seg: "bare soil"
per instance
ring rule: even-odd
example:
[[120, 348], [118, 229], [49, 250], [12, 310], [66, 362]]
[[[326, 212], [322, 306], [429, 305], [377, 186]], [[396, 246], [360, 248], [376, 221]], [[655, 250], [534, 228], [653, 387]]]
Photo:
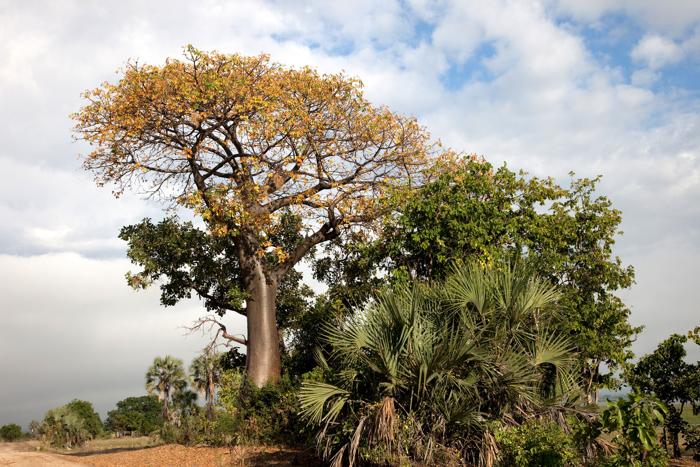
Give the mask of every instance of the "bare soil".
[[163, 445], [152, 447], [144, 447], [149, 444], [148, 437], [119, 440], [95, 440], [79, 450], [55, 452], [51, 451], [42, 451], [38, 442], [0, 443], [0, 466], [25, 467], [51, 466], [72, 467], [87, 465], [102, 467], [133, 466], [152, 467], [170, 467], [174, 466], [193, 467], [242, 466], [303, 466], [310, 467], [323, 465], [310, 453], [296, 448], [282, 447], [241, 446], [231, 448], [189, 447], [178, 445]]

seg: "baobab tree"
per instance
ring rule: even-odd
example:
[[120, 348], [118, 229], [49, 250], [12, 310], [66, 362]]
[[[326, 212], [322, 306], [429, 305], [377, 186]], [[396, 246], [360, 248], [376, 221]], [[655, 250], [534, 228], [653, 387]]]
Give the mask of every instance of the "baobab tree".
[[[240, 271], [238, 281], [246, 303], [242, 311], [247, 318], [247, 373], [256, 386], [279, 380], [280, 356], [275, 310], [278, 286], [284, 275], [318, 244], [336, 238], [345, 230], [364, 226], [378, 217], [381, 197], [391, 188], [413, 184], [428, 156], [434, 149], [425, 130], [413, 119], [370, 104], [364, 97], [361, 82], [341, 74], [321, 74], [310, 68], [291, 69], [270, 61], [266, 55], [246, 56], [201, 52], [190, 46], [185, 49], [184, 59], [169, 59], [161, 66], [128, 62], [116, 83], [106, 83], [83, 94], [87, 102], [75, 115], [77, 136], [92, 145], [92, 151], [84, 157], [84, 168], [93, 173], [99, 185], [113, 184], [116, 195], [130, 189], [190, 208], [205, 221], [211, 234], [229, 237]], [[298, 241], [286, 246], [273, 241], [283, 215], [292, 213], [303, 218], [303, 231]]]

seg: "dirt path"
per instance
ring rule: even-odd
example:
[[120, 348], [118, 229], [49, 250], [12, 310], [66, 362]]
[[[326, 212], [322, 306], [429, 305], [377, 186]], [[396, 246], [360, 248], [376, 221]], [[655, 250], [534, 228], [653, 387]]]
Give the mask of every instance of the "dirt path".
[[24, 443], [0, 443], [0, 467], [10, 466], [15, 467], [42, 467], [47, 466], [70, 467], [80, 466], [80, 464], [68, 460], [63, 456], [51, 453], [36, 451], [34, 446]]
[[282, 447], [256, 447], [252, 446], [231, 448], [195, 447], [188, 447], [177, 445], [164, 445], [153, 447], [112, 447], [115, 443], [103, 442], [93, 441], [95, 445], [86, 447], [96, 450], [75, 451], [68, 454], [60, 454], [37, 450], [39, 444], [35, 442], [0, 443], [0, 467], [10, 466], [15, 467], [40, 467], [47, 466], [72, 467], [89, 465], [97, 467], [119, 467], [128, 466], [151, 467], [166, 467], [181, 466], [185, 467], [274, 466], [282, 467], [299, 466], [311, 467], [322, 465], [311, 454], [298, 449]]

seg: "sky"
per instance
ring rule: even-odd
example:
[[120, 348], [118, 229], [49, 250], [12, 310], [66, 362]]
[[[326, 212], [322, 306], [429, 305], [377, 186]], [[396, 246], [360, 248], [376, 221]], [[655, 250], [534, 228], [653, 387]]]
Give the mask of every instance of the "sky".
[[[84, 142], [74, 141], [69, 114], [80, 109], [82, 91], [119, 78], [116, 72], [129, 58], [156, 65], [180, 54], [187, 43], [204, 50], [246, 54], [268, 53], [273, 60], [291, 66], [312, 66], [323, 72], [342, 72], [362, 79], [369, 100], [418, 119], [435, 137], [456, 150], [483, 155], [489, 162], [566, 182], [570, 170], [581, 176], [604, 175], [600, 189], [623, 213], [623, 232], [614, 252], [636, 269], [636, 285], [621, 294], [632, 310], [631, 323], [647, 326], [632, 348], [639, 354], [649, 352], [667, 335], [700, 325], [696, 296], [700, 266], [700, 1], [656, 0], [433, 1], [193, 1], [0, 0], [0, 164], [5, 174], [0, 185], [0, 424], [41, 419], [46, 410], [75, 398], [91, 400], [103, 416], [123, 397], [144, 394], [144, 373], [156, 355], [172, 354], [188, 363], [206, 343], [206, 335], [187, 335], [183, 328], [206, 312], [196, 300], [166, 310], [159, 306], [158, 290], [136, 292], [128, 288], [123, 275], [132, 267], [117, 236], [120, 226], [162, 216], [162, 207], [130, 193], [116, 200], [108, 188], [98, 188], [80, 166], [80, 155], [89, 152]], [[244, 321], [227, 316], [228, 327], [242, 332]]]

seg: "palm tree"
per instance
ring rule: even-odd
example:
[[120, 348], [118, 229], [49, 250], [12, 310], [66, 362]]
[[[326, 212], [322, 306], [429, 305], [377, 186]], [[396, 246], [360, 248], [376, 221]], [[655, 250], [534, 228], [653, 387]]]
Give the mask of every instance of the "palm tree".
[[220, 379], [220, 374], [219, 355], [209, 350], [207, 350], [195, 359], [194, 359], [190, 367], [190, 374], [192, 385], [198, 392], [204, 396], [207, 408], [207, 417], [211, 420], [213, 417], [213, 409], [216, 387], [219, 383]]
[[162, 412], [164, 421], [170, 421], [170, 414], [169, 405], [175, 392], [182, 389], [186, 386], [186, 378], [182, 360], [169, 356], [163, 357], [156, 357], [153, 364], [148, 370], [146, 374], [146, 389], [149, 394], [156, 394], [159, 400], [163, 402], [163, 410]]
[[550, 284], [533, 276], [523, 267], [506, 267], [500, 270], [488, 270], [473, 264], [454, 271], [444, 284], [400, 286], [379, 295], [369, 307], [356, 314], [341, 326], [326, 327], [325, 340], [332, 350], [328, 356], [318, 353], [318, 362], [326, 370], [324, 381], [304, 381], [300, 394], [302, 416], [319, 428], [319, 447], [334, 465], [354, 464], [363, 443], [366, 452], [382, 453], [389, 464], [399, 463], [405, 453], [421, 463], [492, 465], [498, 451], [488, 422], [500, 420], [507, 424], [519, 424], [534, 416], [551, 416], [560, 422], [557, 409], [568, 402], [575, 389], [572, 350], [568, 340], [547, 328], [556, 316], [557, 292]]

